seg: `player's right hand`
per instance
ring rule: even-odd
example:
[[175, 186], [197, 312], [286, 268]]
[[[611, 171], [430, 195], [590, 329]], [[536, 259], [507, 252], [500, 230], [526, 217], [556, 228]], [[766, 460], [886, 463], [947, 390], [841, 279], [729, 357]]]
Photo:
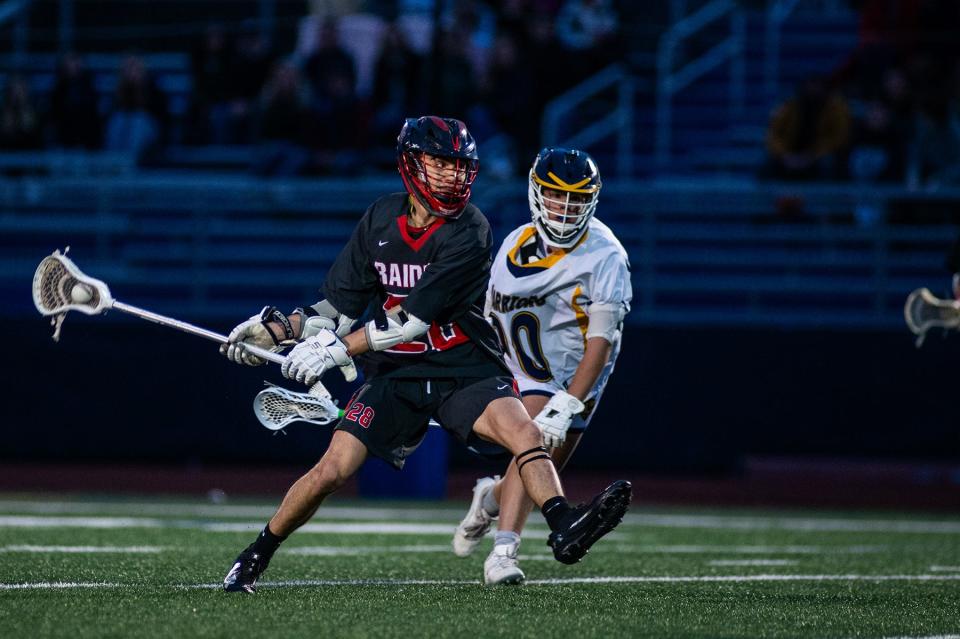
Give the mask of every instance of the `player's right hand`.
[[274, 352], [283, 351], [283, 346], [277, 342], [273, 334], [267, 327], [263, 315], [270, 307], [266, 307], [260, 314], [253, 316], [236, 326], [228, 335], [229, 344], [221, 345], [220, 352], [233, 362], [251, 366], [258, 366], [264, 364], [265, 360], [247, 351], [241, 344], [250, 344]]
[[347, 382], [353, 382], [357, 376], [357, 370], [345, 344], [332, 330], [324, 329], [316, 335], [306, 339], [291, 350], [280, 370], [285, 377], [311, 386], [320, 379], [325, 372], [335, 367], [339, 367]]
[[541, 411], [534, 419], [536, 424], [543, 434], [544, 445], [548, 448], [558, 448], [563, 445], [568, 430], [575, 416], [583, 412], [585, 405], [578, 399], [565, 391], [560, 391], [553, 395]]

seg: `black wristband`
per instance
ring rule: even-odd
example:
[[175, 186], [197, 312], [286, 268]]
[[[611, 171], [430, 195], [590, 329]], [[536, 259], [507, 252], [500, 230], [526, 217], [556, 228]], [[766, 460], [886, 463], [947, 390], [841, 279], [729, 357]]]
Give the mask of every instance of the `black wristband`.
[[[279, 346], [281, 342], [286, 341], [293, 340], [295, 336], [292, 325], [287, 316], [275, 307], [271, 306], [263, 309], [261, 313], [261, 321], [265, 326], [273, 339], [276, 345]], [[282, 326], [284, 334], [282, 340], [278, 340], [271, 330], [266, 325], [270, 322], [275, 322]]]

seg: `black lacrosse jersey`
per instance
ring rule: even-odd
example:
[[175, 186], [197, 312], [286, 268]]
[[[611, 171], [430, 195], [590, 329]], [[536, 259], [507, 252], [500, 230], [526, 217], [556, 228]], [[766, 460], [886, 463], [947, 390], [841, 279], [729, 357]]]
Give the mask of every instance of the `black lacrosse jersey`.
[[492, 237], [489, 223], [477, 207], [469, 204], [457, 219], [436, 218], [433, 223], [422, 229], [409, 227], [407, 214], [411, 206], [407, 193], [395, 193], [380, 198], [369, 207], [327, 275], [322, 292], [336, 309], [351, 317], [361, 317], [368, 309], [380, 326], [385, 322], [385, 311], [400, 304], [405, 311], [430, 324], [429, 331], [415, 341], [399, 344], [385, 351], [366, 353], [355, 357], [366, 376], [424, 377], [484, 377], [508, 374], [496, 335], [483, 316], [483, 306], [490, 272]]

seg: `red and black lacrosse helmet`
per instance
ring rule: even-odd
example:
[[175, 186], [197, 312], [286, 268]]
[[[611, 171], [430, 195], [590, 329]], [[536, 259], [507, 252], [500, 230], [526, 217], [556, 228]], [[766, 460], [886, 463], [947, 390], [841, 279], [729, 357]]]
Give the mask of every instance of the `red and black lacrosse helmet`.
[[[479, 164], [475, 141], [461, 120], [431, 116], [424, 116], [417, 118], [407, 118], [399, 135], [397, 147], [399, 171], [407, 191], [432, 213], [441, 217], [456, 218], [461, 214], [470, 198], [472, 184], [476, 177]], [[424, 154], [448, 160], [449, 165], [442, 169], [443, 177], [439, 180], [435, 171], [433, 177], [429, 175], [423, 160]]]

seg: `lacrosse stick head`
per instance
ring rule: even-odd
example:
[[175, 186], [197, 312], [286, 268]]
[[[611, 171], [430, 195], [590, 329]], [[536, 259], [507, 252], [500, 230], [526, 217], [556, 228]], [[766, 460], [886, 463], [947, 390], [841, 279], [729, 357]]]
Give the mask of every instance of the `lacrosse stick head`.
[[336, 406], [330, 394], [319, 381], [306, 393], [296, 392], [265, 382], [267, 387], [255, 396], [253, 406], [254, 412], [261, 424], [271, 430], [280, 431], [295, 420], [325, 426], [337, 421], [342, 415], [342, 411]]
[[910, 293], [906, 300], [904, 307], [904, 317], [907, 325], [913, 334], [917, 335], [917, 347], [921, 346], [928, 331], [933, 328], [954, 329], [960, 327], [960, 303], [952, 300], [939, 299], [926, 288], [919, 288]]
[[33, 300], [36, 308], [43, 316], [53, 316], [52, 322], [55, 326], [54, 339], [58, 339], [61, 326], [67, 312], [76, 311], [89, 315], [99, 314], [110, 308], [113, 302], [109, 289], [103, 281], [85, 275], [66, 254], [69, 250], [68, 246], [62, 254], [58, 249], [42, 260], [35, 271], [32, 286]]

